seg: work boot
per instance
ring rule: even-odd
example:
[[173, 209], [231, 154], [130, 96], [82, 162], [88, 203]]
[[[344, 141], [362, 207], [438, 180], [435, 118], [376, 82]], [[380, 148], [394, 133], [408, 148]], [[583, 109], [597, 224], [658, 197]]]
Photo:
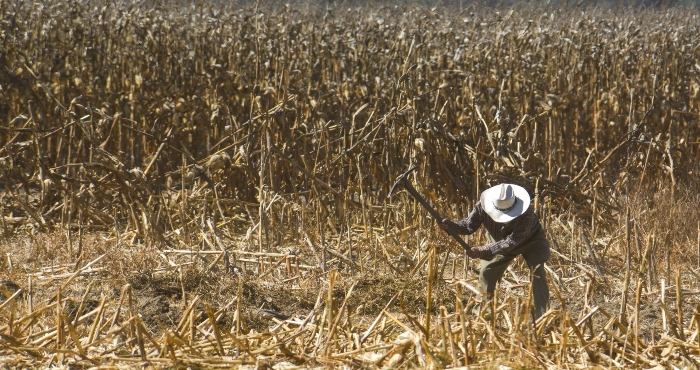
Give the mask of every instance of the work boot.
[[547, 306], [541, 307], [536, 306], [535, 308], [534, 306], [534, 317], [535, 321], [539, 320], [543, 315], [545, 315], [548, 310]]
[[484, 302], [477, 302], [472, 308], [471, 312], [474, 317], [482, 317], [486, 321], [490, 321], [493, 317], [492, 301], [486, 301]]

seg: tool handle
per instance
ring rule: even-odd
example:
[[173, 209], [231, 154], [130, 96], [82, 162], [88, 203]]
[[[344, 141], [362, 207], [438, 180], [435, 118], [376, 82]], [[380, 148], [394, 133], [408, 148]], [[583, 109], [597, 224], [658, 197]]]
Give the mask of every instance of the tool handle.
[[[442, 216], [426, 201], [407, 180], [404, 186], [409, 193], [430, 213], [433, 218], [439, 222], [443, 221], [442, 220]], [[458, 242], [465, 250], [469, 250], [470, 246], [461, 238], [457, 232], [450, 228], [445, 231]]]

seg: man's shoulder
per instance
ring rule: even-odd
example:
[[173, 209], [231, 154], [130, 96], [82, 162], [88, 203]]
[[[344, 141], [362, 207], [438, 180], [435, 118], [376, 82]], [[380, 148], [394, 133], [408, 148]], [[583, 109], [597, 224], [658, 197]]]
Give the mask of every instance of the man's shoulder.
[[517, 219], [522, 219], [523, 222], [533, 223], [537, 223], [539, 222], [539, 218], [536, 213], [532, 204], [528, 206], [528, 209]]
[[540, 220], [534, 210], [534, 208], [531, 204], [522, 214], [512, 220], [511, 222], [525, 223], [529, 223], [533, 221], [533, 220], [538, 221]]

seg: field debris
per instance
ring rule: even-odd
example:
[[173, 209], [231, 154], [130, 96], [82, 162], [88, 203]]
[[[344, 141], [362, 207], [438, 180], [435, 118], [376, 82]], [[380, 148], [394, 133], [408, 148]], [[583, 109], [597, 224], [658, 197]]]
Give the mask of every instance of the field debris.
[[[483, 5], [426, 7], [395, 4], [353, 6], [313, 3], [223, 5], [205, 1], [170, 8], [161, 2], [0, 1], [0, 368], [40, 367], [305, 368], [315, 367], [382, 368], [587, 368], [591, 367], [696, 368], [700, 362], [700, 219], [698, 183], [700, 147], [700, 50], [697, 46], [700, 12], [686, 7], [638, 8], [577, 5], [557, 7], [526, 3], [494, 7]], [[522, 260], [509, 267], [491, 306], [476, 307], [477, 267], [405, 192], [386, 197], [397, 176], [416, 165], [409, 182], [447, 218], [465, 214], [483, 189], [500, 182], [514, 182], [528, 189], [554, 253], [547, 267], [552, 295], [550, 311], [533, 321], [529, 271]], [[486, 243], [487, 236], [480, 232], [466, 240], [471, 246]]]

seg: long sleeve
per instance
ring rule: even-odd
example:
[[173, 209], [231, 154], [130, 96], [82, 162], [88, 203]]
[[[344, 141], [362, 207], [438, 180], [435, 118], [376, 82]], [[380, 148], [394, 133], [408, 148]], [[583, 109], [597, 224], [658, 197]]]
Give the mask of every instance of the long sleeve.
[[470, 213], [467, 218], [457, 221], [452, 224], [453, 229], [460, 235], [470, 235], [474, 233], [483, 223], [484, 217], [488, 217], [485, 212], [479, 201], [474, 208]]

